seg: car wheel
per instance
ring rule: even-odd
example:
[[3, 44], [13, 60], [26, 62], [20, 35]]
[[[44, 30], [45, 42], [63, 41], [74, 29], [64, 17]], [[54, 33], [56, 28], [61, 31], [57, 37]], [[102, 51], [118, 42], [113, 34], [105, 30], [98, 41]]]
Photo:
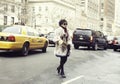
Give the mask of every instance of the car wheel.
[[29, 51], [29, 44], [27, 43], [25, 43], [22, 48], [22, 52], [21, 50], [22, 55], [27, 56]]
[[105, 50], [107, 50], [107, 46], [105, 44], [104, 49]]
[[52, 45], [55, 47], [55, 44]]
[[112, 50], [117, 51], [117, 49], [115, 48]]
[[95, 43], [93, 48], [95, 51], [98, 50], [98, 45], [99, 44]]
[[107, 47], [104, 47], [104, 50], [107, 50]]
[[88, 49], [90, 49], [90, 46], [87, 46]]
[[74, 43], [74, 48], [77, 49], [79, 48], [79, 46], [75, 44]]
[[47, 49], [48, 44], [47, 41], [42, 49], [42, 52], [45, 53]]

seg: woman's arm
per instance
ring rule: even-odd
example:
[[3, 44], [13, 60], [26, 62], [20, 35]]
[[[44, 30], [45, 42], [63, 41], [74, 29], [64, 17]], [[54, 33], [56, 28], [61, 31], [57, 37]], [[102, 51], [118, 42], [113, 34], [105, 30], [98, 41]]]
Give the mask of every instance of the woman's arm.
[[58, 29], [55, 30], [54, 39], [53, 38], [54, 42], [56, 42], [60, 40], [61, 40], [60, 30]]

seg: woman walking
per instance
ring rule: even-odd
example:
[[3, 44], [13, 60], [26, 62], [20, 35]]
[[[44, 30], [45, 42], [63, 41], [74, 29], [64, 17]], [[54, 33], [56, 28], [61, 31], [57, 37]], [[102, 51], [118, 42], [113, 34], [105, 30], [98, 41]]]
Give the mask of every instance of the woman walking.
[[64, 19], [63, 19], [59, 21], [59, 25], [60, 27], [55, 30], [55, 37], [54, 35], [55, 47], [54, 54], [58, 57], [60, 57], [60, 64], [57, 68], [57, 73], [61, 75], [62, 78], [66, 78], [64, 71], [64, 64], [66, 63], [67, 59], [67, 58], [70, 54], [70, 46], [71, 48], [70, 43], [70, 38], [67, 28], [67, 24], [68, 24], [66, 20]]

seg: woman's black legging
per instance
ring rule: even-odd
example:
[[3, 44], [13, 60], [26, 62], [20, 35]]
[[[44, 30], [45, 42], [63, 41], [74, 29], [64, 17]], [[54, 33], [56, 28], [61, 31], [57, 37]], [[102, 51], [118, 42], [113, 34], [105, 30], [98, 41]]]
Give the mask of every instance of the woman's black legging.
[[63, 57], [60, 57], [60, 64], [59, 68], [61, 71], [61, 73], [59, 74], [64, 75], [64, 64], [65, 64], [67, 60], [67, 56]]

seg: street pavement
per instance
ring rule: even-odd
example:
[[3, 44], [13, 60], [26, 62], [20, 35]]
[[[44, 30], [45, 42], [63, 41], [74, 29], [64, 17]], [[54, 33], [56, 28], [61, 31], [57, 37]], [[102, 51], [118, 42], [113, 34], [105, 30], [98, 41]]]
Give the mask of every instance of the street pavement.
[[18, 52], [5, 52], [1, 51], [0, 54], [0, 84], [119, 84], [120, 82], [120, 52], [115, 52], [111, 49], [105, 50], [100, 50], [96, 51], [92, 50], [88, 50], [87, 48], [80, 47], [80, 48], [76, 50], [73, 47], [72, 50], [71, 55], [68, 59], [65, 65], [65, 72], [67, 77], [65, 78], [60, 78], [62, 77], [58, 75], [56, 69], [59, 64], [59, 58], [54, 56], [53, 53], [54, 47], [50, 46], [49, 46], [47, 50], [47, 53], [42, 53], [41, 50], [31, 51], [28, 56], [26, 56], [24, 57], [19, 55]]

